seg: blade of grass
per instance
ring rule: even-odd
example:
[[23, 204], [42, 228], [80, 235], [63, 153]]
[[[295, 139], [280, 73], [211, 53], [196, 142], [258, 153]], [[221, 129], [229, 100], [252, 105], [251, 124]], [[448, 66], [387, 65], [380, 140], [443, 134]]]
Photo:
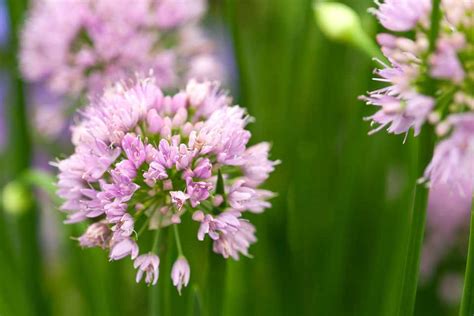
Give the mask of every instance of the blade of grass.
[[223, 315], [223, 305], [225, 297], [225, 293], [226, 285], [225, 287], [226, 273], [226, 260], [219, 255], [212, 251], [212, 243], [210, 244], [209, 259], [209, 264], [207, 273], [208, 277], [206, 284], [205, 299], [205, 310], [207, 311], [207, 315], [211, 316], [214, 315]]
[[[22, 272], [21, 274], [28, 296], [32, 303], [36, 312], [41, 315], [49, 315], [47, 304], [44, 295], [41, 277], [43, 262], [39, 242], [40, 240], [38, 223], [39, 216], [36, 208], [33, 207], [15, 218], [15, 222], [17, 229], [15, 238], [18, 242], [18, 253], [19, 263]], [[32, 147], [28, 121], [24, 84], [19, 75], [18, 61], [15, 60], [16, 64], [12, 71], [12, 99], [8, 108], [10, 127], [9, 135], [10, 139], [9, 148], [11, 177], [16, 177], [29, 167], [32, 154]], [[18, 52], [18, 37], [21, 24], [23, 20], [27, 2], [22, 0], [7, 0], [11, 34], [11, 48], [14, 52]]]
[[471, 214], [470, 229], [468, 251], [465, 274], [464, 279], [464, 285], [461, 303], [459, 314], [461, 316], [470, 316], [474, 314], [474, 275], [473, 271], [474, 265], [474, 199], [471, 205]]

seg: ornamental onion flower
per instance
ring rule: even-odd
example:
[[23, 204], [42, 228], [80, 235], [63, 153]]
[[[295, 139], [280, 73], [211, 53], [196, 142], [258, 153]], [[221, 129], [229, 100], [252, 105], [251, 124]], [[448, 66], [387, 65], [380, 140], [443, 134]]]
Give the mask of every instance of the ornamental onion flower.
[[[140, 0], [132, 3], [128, 0], [34, 0], [31, 5], [21, 36], [19, 57], [21, 71], [25, 79], [44, 91], [40, 95], [32, 94], [32, 100], [35, 128], [49, 142], [68, 134], [63, 132], [67, 128], [70, 116], [77, 107], [85, 104], [86, 96], [96, 96], [108, 85], [136, 74], [148, 75], [151, 71], [160, 87], [167, 91], [174, 91], [185, 85], [190, 78], [223, 81], [227, 75], [215, 44], [206, 34], [200, 23], [207, 6], [207, 0]], [[50, 95], [46, 100], [42, 95]]]
[[[386, 128], [389, 133], [408, 135], [409, 131], [413, 129], [415, 136], [421, 133], [436, 133], [437, 141], [431, 161], [426, 168], [421, 182], [427, 183], [430, 188], [430, 195], [426, 236], [422, 258], [421, 274], [427, 280], [441, 260], [459, 240], [458, 233], [466, 227], [474, 186], [474, 38], [471, 33], [474, 28], [474, 2], [462, 0], [441, 0], [440, 8], [439, 33], [431, 33], [436, 27], [432, 25], [432, 0], [386, 0], [382, 2], [376, 1], [377, 8], [370, 10], [389, 32], [378, 34], [377, 41], [388, 62], [379, 61], [382, 67], [374, 72], [384, 86], [362, 97], [368, 104], [377, 106], [378, 111], [366, 119], [376, 125], [371, 133]], [[421, 129], [427, 124], [432, 125], [431, 129]], [[412, 233], [413, 239], [422, 237]]]
[[145, 273], [145, 277], [146, 283], [154, 285], [157, 283], [159, 275], [159, 258], [157, 255], [149, 254], [142, 255], [135, 259], [134, 263], [134, 267], [138, 269], [136, 280], [137, 284], [141, 280], [144, 273]]
[[[60, 209], [67, 213], [67, 223], [88, 222], [90, 226], [79, 240], [83, 247], [101, 247], [109, 250], [110, 260], [118, 260], [130, 256], [138, 269], [137, 281], [146, 273], [145, 282], [155, 284], [158, 274], [157, 244], [159, 245], [159, 231], [173, 225], [176, 233], [182, 216], [190, 215], [200, 223], [196, 238], [203, 240], [206, 234], [213, 240], [213, 251], [227, 258], [239, 259], [240, 255], [249, 256], [249, 247], [256, 242], [255, 227], [243, 217], [246, 212], [260, 213], [271, 206], [268, 200], [274, 196], [272, 192], [260, 188], [279, 162], [269, 160], [269, 143], [262, 143], [248, 147], [251, 135], [246, 126], [252, 119], [243, 108], [232, 105], [231, 100], [215, 82], [190, 80], [185, 89], [171, 95], [164, 95], [152, 77], [118, 84], [106, 89], [102, 97], [94, 99], [81, 113], [81, 119], [72, 129], [72, 141], [76, 149], [71, 156], [56, 163], [59, 170], [58, 194], [64, 201]], [[189, 268], [181, 262], [173, 271], [172, 278], [179, 291], [189, 282]], [[143, 240], [148, 235], [155, 235], [154, 244], [151, 248]], [[180, 243], [177, 249], [182, 252]]]
[[179, 257], [173, 265], [172, 269], [171, 276], [173, 283], [173, 284], [177, 289], [179, 294], [181, 294], [181, 290], [183, 286], [187, 286], [189, 282], [190, 276], [190, 268], [188, 263], [185, 257]]
[[28, 80], [45, 82], [48, 88], [56, 94], [76, 97], [83, 92], [100, 93], [105, 85], [109, 84], [135, 73], [147, 73], [151, 67], [161, 88], [176, 88], [191, 78], [214, 79], [223, 79], [221, 66], [214, 56], [212, 42], [205, 37], [198, 24], [200, 19], [206, 10], [206, 0], [142, 0], [132, 4], [127, 0], [38, 0], [33, 3], [22, 35], [20, 60], [22, 72]]
[[[448, 184], [451, 189], [470, 197], [473, 189], [474, 169], [473, 163], [474, 121], [474, 68], [472, 63], [474, 47], [474, 39], [471, 32], [474, 27], [474, 2], [459, 0], [442, 0], [439, 35], [430, 47], [429, 35], [432, 6], [430, 0], [386, 0], [371, 11], [391, 33], [380, 33], [376, 39], [389, 63], [380, 62], [383, 69], [376, 70], [377, 80], [387, 85], [362, 97], [367, 103], [378, 107], [378, 112], [366, 118], [378, 126], [370, 133], [386, 128], [389, 133], [406, 134], [412, 129], [417, 136], [425, 124], [433, 125], [433, 129], [440, 140], [437, 145], [431, 162], [425, 171], [424, 179], [434, 186]], [[409, 32], [400, 34], [392, 32]]]

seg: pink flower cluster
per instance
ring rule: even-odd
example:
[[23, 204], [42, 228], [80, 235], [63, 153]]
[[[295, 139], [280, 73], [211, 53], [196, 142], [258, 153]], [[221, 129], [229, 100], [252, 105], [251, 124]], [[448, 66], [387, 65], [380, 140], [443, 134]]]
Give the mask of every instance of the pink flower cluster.
[[[138, 269], [137, 282], [145, 275], [145, 282], [155, 284], [158, 277], [159, 260], [155, 249], [148, 249], [141, 256], [141, 238], [153, 230], [153, 235], [168, 226], [180, 225], [182, 216], [192, 212], [192, 218], [200, 224], [197, 234], [198, 239], [203, 240], [207, 234], [213, 240], [215, 252], [226, 258], [238, 259], [241, 254], [247, 256], [250, 245], [256, 242], [254, 225], [241, 217], [246, 212], [260, 213], [272, 205], [267, 201], [275, 194], [259, 187], [269, 176], [278, 162], [269, 160], [269, 143], [262, 143], [248, 147], [251, 134], [245, 128], [251, 119], [241, 107], [231, 105], [231, 99], [220, 90], [217, 83], [190, 81], [185, 89], [173, 95], [165, 96], [155, 83], [153, 77], [126, 84], [118, 84], [106, 90], [102, 97], [93, 101], [82, 113], [82, 120], [74, 126], [72, 138], [76, 150], [71, 156], [56, 163], [59, 169], [58, 194], [64, 201], [61, 209], [68, 214], [67, 223], [86, 221], [92, 223], [79, 241], [82, 247], [101, 247], [109, 250], [110, 260], [117, 260], [130, 256]], [[173, 282], [179, 289], [189, 281], [189, 267], [186, 260], [180, 257], [173, 268]]]
[[[419, 134], [423, 125], [427, 123], [434, 125], [437, 136], [444, 139], [437, 145], [432, 162], [426, 170], [425, 177], [433, 185], [450, 183], [452, 187], [470, 198], [474, 180], [474, 170], [471, 164], [474, 158], [472, 149], [474, 118], [472, 113], [474, 109], [474, 69], [469, 61], [474, 50], [474, 39], [471, 34], [474, 27], [474, 2], [461, 0], [441, 0], [441, 12], [440, 29], [433, 51], [429, 47], [429, 35], [432, 7], [431, 0], [386, 0], [372, 11], [383, 26], [393, 33], [378, 34], [377, 40], [390, 64], [382, 63], [383, 69], [376, 70], [377, 80], [387, 83], [385, 87], [371, 92], [363, 98], [369, 104], [377, 106], [379, 110], [367, 119], [378, 125], [372, 132], [378, 131], [386, 127], [388, 132], [397, 134], [408, 133], [410, 129], [414, 130], [415, 136]], [[435, 93], [426, 89], [428, 83], [435, 86]], [[409, 32], [401, 35], [396, 32]]]
[[380, 62], [384, 68], [375, 71], [378, 76], [376, 80], [386, 83], [385, 87], [368, 93], [368, 96], [362, 97], [367, 103], [378, 107], [378, 111], [367, 119], [378, 125], [372, 132], [387, 128], [388, 132], [396, 134], [407, 133], [413, 128], [415, 136], [419, 134], [424, 124], [432, 124], [438, 140], [432, 160], [425, 170], [424, 178], [431, 186], [427, 236], [423, 258], [422, 272], [426, 277], [430, 274], [440, 259], [455, 242], [458, 231], [463, 228], [468, 215], [474, 188], [474, 68], [472, 64], [474, 48], [474, 38], [471, 33], [474, 28], [474, 1], [458, 0], [441, 0], [440, 11], [439, 34], [431, 48], [429, 42], [431, 26], [432, 0], [386, 0], [382, 3], [377, 2], [378, 8], [371, 10], [383, 26], [391, 32], [378, 34], [377, 41], [389, 63]]
[[147, 75], [151, 68], [158, 84], [164, 88], [174, 88], [182, 86], [189, 78], [219, 80], [223, 78], [222, 65], [215, 59], [213, 44], [204, 35], [198, 23], [206, 8], [205, 0], [142, 0], [133, 2], [126, 0], [38, 0], [33, 3], [22, 34], [21, 49], [21, 68], [25, 78], [35, 82], [44, 82], [53, 93], [75, 97], [84, 93], [100, 93], [104, 86], [138, 73]]

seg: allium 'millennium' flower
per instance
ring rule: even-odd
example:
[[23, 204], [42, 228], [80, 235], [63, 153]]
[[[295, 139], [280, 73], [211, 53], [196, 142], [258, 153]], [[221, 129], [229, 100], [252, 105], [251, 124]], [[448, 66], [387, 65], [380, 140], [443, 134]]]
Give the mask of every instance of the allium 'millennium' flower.
[[122, 0], [36, 0], [33, 4], [22, 34], [21, 49], [21, 68], [24, 75], [28, 80], [36, 82], [45, 82], [48, 88], [56, 94], [76, 97], [84, 92], [93, 93], [100, 93], [105, 85], [125, 78], [131, 74], [140, 73], [147, 74], [151, 67], [158, 84], [163, 88], [175, 88], [181, 86], [190, 78], [205, 79], [222, 79], [222, 67], [215, 57], [213, 45], [204, 35], [198, 23], [206, 9], [206, 0], [142, 0], [138, 1]]
[[386, 128], [390, 133], [407, 135], [411, 128], [416, 136], [420, 133], [424, 124], [431, 124], [438, 139], [432, 159], [425, 171], [423, 180], [427, 181], [430, 187], [430, 199], [428, 217], [426, 242], [423, 249], [422, 274], [427, 279], [441, 260], [458, 241], [457, 235], [466, 225], [474, 187], [474, 32], [474, 0], [441, 0], [440, 12], [441, 16], [439, 34], [431, 48], [429, 42], [429, 33], [431, 29], [432, 0], [387, 0], [382, 3], [377, 1], [378, 8], [371, 10], [386, 29], [391, 32], [379, 34], [377, 40], [388, 62], [380, 62], [383, 68], [375, 71], [378, 80], [386, 84], [383, 88], [370, 92], [363, 98], [368, 104], [378, 106], [378, 111], [367, 119], [378, 125], [373, 132]]
[[172, 268], [171, 276], [173, 283], [173, 284], [177, 289], [179, 293], [180, 294], [181, 294], [181, 290], [183, 286], [187, 286], [189, 282], [190, 276], [190, 268], [186, 258], [182, 257], [181, 257], [177, 259]]
[[474, 27], [474, 1], [458, 0], [441, 0], [440, 31], [432, 50], [429, 46], [429, 35], [432, 6], [430, 0], [387, 0], [382, 3], [377, 2], [378, 8], [371, 10], [384, 27], [393, 32], [378, 34], [377, 40], [389, 63], [382, 63], [383, 68], [376, 71], [378, 80], [388, 84], [381, 89], [371, 92], [363, 98], [367, 103], [378, 107], [378, 111], [367, 119], [378, 125], [373, 131], [378, 131], [386, 127], [388, 132], [397, 134], [408, 133], [410, 129], [414, 129], [414, 134], [418, 136], [424, 123], [432, 124], [437, 135], [441, 140], [436, 147], [433, 159], [425, 172], [425, 177], [433, 186], [449, 183], [451, 188], [470, 199], [474, 183], [474, 113], [474, 39], [472, 31]]
[[[268, 201], [274, 194], [259, 187], [269, 176], [278, 162], [269, 160], [270, 145], [263, 143], [248, 147], [251, 134], [244, 128], [251, 120], [243, 108], [231, 105], [231, 99], [221, 91], [217, 83], [189, 81], [185, 90], [165, 97], [152, 78], [148, 78], [127, 85], [119, 84], [105, 91], [102, 97], [93, 101], [82, 113], [82, 120], [73, 127], [72, 140], [76, 151], [69, 157], [56, 163], [59, 169], [58, 195], [65, 200], [61, 209], [68, 214], [67, 223], [86, 221], [92, 223], [78, 242], [84, 247], [100, 247], [109, 249], [110, 260], [118, 260], [128, 256], [135, 260], [135, 266], [138, 270], [137, 281], [146, 273], [146, 283], [157, 283], [159, 259], [156, 254], [160, 230], [168, 226], [179, 225], [182, 216], [191, 215], [195, 221], [201, 222], [196, 238], [203, 240], [208, 234], [214, 244], [214, 251], [224, 257], [238, 259], [240, 255], [249, 256], [248, 248], [256, 241], [254, 226], [241, 216], [247, 212], [259, 213], [272, 205]], [[172, 278], [179, 291], [188, 284], [190, 272], [179, 243], [178, 248], [180, 256], [173, 269]], [[154, 246], [150, 248], [147, 244], [150, 234], [156, 236]], [[141, 255], [143, 247], [148, 254]]]

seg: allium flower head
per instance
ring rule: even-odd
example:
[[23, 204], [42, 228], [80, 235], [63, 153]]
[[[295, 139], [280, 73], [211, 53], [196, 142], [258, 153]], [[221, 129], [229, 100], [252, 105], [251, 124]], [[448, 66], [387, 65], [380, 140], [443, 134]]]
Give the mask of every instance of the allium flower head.
[[[24, 75], [28, 80], [36, 82], [45, 82], [48, 88], [56, 94], [76, 97], [83, 92], [100, 93], [103, 87], [135, 73], [147, 73], [151, 68], [158, 83], [162, 88], [175, 88], [190, 78], [197, 77], [204, 79], [222, 79], [222, 67], [215, 57], [212, 42], [207, 39], [197, 24], [206, 10], [206, 0], [142, 0], [138, 1], [120, 0], [38, 0], [33, 2], [22, 36], [21, 47], [21, 68]], [[206, 67], [202, 66], [204, 60], [208, 63]]]
[[[429, 35], [432, 6], [430, 0], [386, 0], [382, 2], [376, 1], [377, 8], [371, 9], [382, 25], [390, 31], [397, 32], [414, 31], [408, 34], [381, 33], [376, 38], [390, 64], [382, 63], [382, 69], [376, 70], [377, 80], [386, 83], [386, 87], [370, 92], [367, 97], [361, 97], [369, 104], [380, 107], [379, 111], [367, 118], [379, 126], [372, 131], [378, 131], [385, 127], [392, 134], [408, 133], [411, 128], [417, 136], [425, 123], [438, 124], [451, 114], [463, 113], [472, 110], [472, 83], [474, 76], [474, 70], [468, 61], [474, 46], [473, 37], [469, 34], [474, 26], [474, 6], [471, 1], [457, 0], [441, 0], [441, 18], [439, 35], [432, 50], [429, 44]], [[441, 92], [435, 94], [427, 89], [434, 80]], [[459, 102], [454, 99], [454, 95], [463, 95], [463, 101]]]
[[[430, 189], [430, 200], [425, 248], [423, 252], [422, 275], [426, 277], [433, 272], [436, 265], [456, 240], [457, 231], [465, 225], [474, 189], [474, 53], [474, 0], [443, 0], [439, 1], [423, 0], [375, 0], [376, 7], [370, 10], [389, 32], [378, 34], [377, 41], [387, 61], [379, 61], [382, 67], [375, 71], [378, 80], [386, 85], [361, 98], [370, 105], [377, 106], [377, 112], [366, 119], [377, 125], [370, 133], [386, 128], [389, 133], [408, 135], [409, 131], [413, 129], [415, 135], [432, 132], [436, 134], [437, 141], [432, 160], [426, 168], [422, 180]], [[427, 124], [431, 124], [433, 128], [421, 130]], [[433, 7], [434, 3], [441, 7]]]
[[[241, 216], [247, 212], [259, 213], [272, 206], [268, 200], [275, 194], [259, 187], [274, 169], [277, 162], [269, 160], [269, 143], [262, 143], [248, 147], [251, 134], [245, 127], [251, 120], [244, 109], [233, 105], [230, 98], [220, 90], [217, 83], [190, 81], [185, 89], [173, 95], [164, 95], [151, 77], [126, 84], [118, 84], [106, 90], [103, 96], [95, 100], [81, 112], [82, 119], [73, 127], [72, 138], [75, 150], [71, 156], [56, 163], [59, 170], [58, 193], [64, 200], [61, 209], [68, 214], [67, 223], [86, 221], [93, 223], [80, 239], [81, 244], [86, 247], [98, 246], [109, 249], [110, 260], [118, 260], [130, 256], [138, 269], [137, 280], [146, 272], [146, 283], [156, 283], [158, 262], [153, 255], [140, 255], [142, 247], [142, 235], [157, 234], [168, 226], [180, 224], [182, 215], [193, 214], [193, 219], [199, 222], [198, 239], [203, 240], [207, 234], [213, 240], [215, 252], [225, 257], [239, 258], [239, 254], [249, 256], [248, 247], [256, 242], [255, 227]], [[172, 278], [179, 290], [189, 282], [189, 267], [181, 260], [176, 263]], [[156, 252], [155, 247], [146, 251]]]
[[366, 119], [378, 125], [372, 132], [387, 128], [388, 132], [396, 134], [407, 134], [412, 129], [415, 135], [419, 134], [423, 126], [428, 123], [434, 126], [434, 130], [440, 139], [435, 150], [433, 159], [425, 173], [425, 179], [435, 185], [450, 184], [451, 188], [457, 190], [459, 194], [471, 195], [474, 183], [472, 147], [474, 134], [472, 113], [474, 109], [474, 69], [472, 62], [474, 47], [474, 39], [471, 32], [474, 27], [474, 2], [461, 0], [441, 0], [439, 33], [435, 41], [429, 44], [432, 5], [430, 0], [387, 0], [383, 2], [377, 2], [377, 7], [372, 11], [384, 27], [391, 31], [413, 31], [405, 34], [381, 33], [376, 37], [381, 49], [388, 60], [388, 64], [382, 62], [383, 68], [375, 71], [379, 80], [387, 85], [362, 97], [367, 103], [378, 107], [378, 111]]

